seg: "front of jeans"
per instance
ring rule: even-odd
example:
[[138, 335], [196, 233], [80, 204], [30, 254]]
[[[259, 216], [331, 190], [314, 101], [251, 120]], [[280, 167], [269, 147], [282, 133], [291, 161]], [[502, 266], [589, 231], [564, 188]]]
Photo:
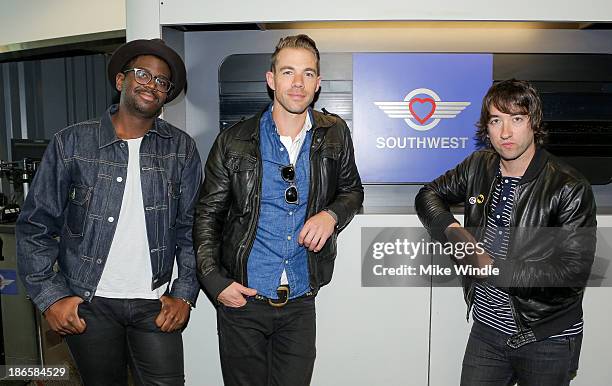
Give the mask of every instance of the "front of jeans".
[[223, 378], [226, 386], [272, 386], [305, 386], [310, 384], [316, 355], [315, 341], [316, 335], [315, 296], [290, 300], [284, 307], [273, 307], [266, 302], [249, 298], [245, 306], [236, 308], [220, 305], [217, 311], [219, 344]]
[[85, 386], [102, 386], [127, 385], [127, 368], [129, 364], [136, 385], [148, 385], [165, 386], [184, 385], [183, 343], [180, 331], [166, 333], [161, 331], [154, 322], [161, 309], [161, 302], [157, 300], [133, 299], [114, 299], [94, 297], [91, 303], [81, 303], [78, 310], [79, 316], [84, 319], [87, 326], [83, 334], [66, 336], [66, 340]]
[[461, 378], [461, 386], [502, 386], [518, 384], [520, 386], [567, 386], [576, 375], [582, 340], [582, 334], [568, 337], [549, 338], [545, 340], [530, 343], [515, 349], [508, 346], [506, 342], [509, 336], [478, 322], [474, 322], [467, 345], [463, 362]]

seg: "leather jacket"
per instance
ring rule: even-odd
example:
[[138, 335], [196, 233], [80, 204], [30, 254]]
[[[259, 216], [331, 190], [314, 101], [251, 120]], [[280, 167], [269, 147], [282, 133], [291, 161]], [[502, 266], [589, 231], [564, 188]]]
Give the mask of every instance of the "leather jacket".
[[[490, 277], [485, 280], [510, 294], [510, 304], [519, 332], [508, 339], [508, 345], [515, 347], [559, 333], [582, 318], [582, 298], [594, 257], [596, 242], [596, 208], [593, 194], [589, 182], [573, 169], [560, 161], [543, 149], [538, 148], [516, 189], [510, 220], [511, 237], [506, 259], [496, 259], [493, 266], [499, 268], [499, 275]], [[490, 199], [497, 182], [500, 158], [494, 150], [482, 150], [474, 153], [456, 167], [422, 188], [415, 199], [415, 205], [419, 217], [434, 239], [445, 242], [444, 230], [453, 222], [457, 222], [450, 211], [449, 205], [464, 204], [464, 227], [477, 229], [473, 233], [478, 241], [483, 234], [490, 208]], [[468, 317], [474, 298], [474, 283], [477, 279], [463, 277], [464, 296], [468, 306]], [[543, 239], [551, 235], [556, 236], [548, 240]]]
[[[216, 300], [221, 291], [234, 281], [248, 287], [247, 260], [255, 238], [260, 206], [262, 175], [262, 165], [259, 144], [259, 128], [262, 112], [251, 118], [238, 123], [219, 134], [209, 154], [205, 168], [205, 177], [196, 207], [193, 236], [197, 260], [197, 272], [200, 282], [209, 296]], [[309, 280], [311, 289], [315, 292], [331, 280], [336, 254], [336, 239], [338, 234], [351, 220], [362, 205], [363, 189], [354, 158], [353, 147], [349, 129], [341, 118], [327, 112], [323, 113], [312, 110], [314, 124], [312, 128], [312, 143], [310, 151], [310, 184], [306, 219], [325, 209], [333, 211], [338, 218], [336, 229], [319, 253], [308, 251]]]

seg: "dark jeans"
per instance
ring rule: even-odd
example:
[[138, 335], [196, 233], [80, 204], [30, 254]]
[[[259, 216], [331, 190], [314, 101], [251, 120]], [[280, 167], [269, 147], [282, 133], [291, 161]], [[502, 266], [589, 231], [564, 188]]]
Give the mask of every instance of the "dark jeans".
[[94, 297], [91, 303], [82, 303], [78, 310], [80, 317], [84, 319], [87, 325], [84, 334], [67, 336], [66, 340], [80, 372], [84, 385], [89, 386], [127, 385], [127, 366], [130, 366], [134, 380], [137, 385], [184, 385], [183, 349], [181, 332], [164, 333], [153, 323], [161, 308], [161, 302], [157, 300], [129, 299], [113, 299]]
[[224, 383], [228, 386], [248, 385], [259, 386], [277, 385], [282, 386], [298, 386], [310, 384], [316, 353], [315, 345], [316, 331], [315, 300], [313, 296], [290, 301], [284, 307], [276, 308], [262, 301], [249, 298], [245, 306], [238, 308], [219, 306], [217, 314], [220, 356]]
[[570, 337], [552, 338], [527, 344], [514, 350], [505, 344], [508, 336], [480, 323], [475, 322], [472, 328], [464, 356], [461, 378], [461, 385], [470, 386], [502, 386], [518, 384], [520, 386], [567, 386], [576, 375], [582, 340], [582, 334]]

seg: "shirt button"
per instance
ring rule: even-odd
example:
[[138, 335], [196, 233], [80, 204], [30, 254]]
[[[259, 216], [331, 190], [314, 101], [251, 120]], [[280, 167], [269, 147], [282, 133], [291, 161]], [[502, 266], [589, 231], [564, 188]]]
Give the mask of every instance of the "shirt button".
[[102, 264], [102, 259], [99, 258], [96, 260], [97, 264]]
[[108, 222], [112, 222], [110, 223], [114, 222], [114, 217], [109, 217], [108, 220]]
[[500, 215], [496, 215], [496, 216], [499, 220], [500, 216]]
[[504, 182], [507, 183], [509, 182], [508, 179], [505, 179]]
[[287, 214], [292, 215], [294, 213], [291, 211]]
[[290, 262], [287, 260], [285, 260], [285, 264], [288, 264]]
[[507, 198], [505, 196], [502, 198], [505, 202]]
[[498, 234], [501, 235], [504, 233], [501, 231], [499, 231]]
[[291, 240], [291, 236], [287, 236], [287, 240]]
[[124, 142], [121, 142], [120, 145], [121, 148], [125, 147], [125, 146]]
[[123, 178], [121, 177], [117, 177], [116, 180], [118, 182], [122, 182], [123, 180]]
[[85, 297], [88, 297], [92, 294], [88, 291], [85, 291], [84, 294]]
[[284, 148], [282, 147], [279, 148], [280, 151], [284, 151]]

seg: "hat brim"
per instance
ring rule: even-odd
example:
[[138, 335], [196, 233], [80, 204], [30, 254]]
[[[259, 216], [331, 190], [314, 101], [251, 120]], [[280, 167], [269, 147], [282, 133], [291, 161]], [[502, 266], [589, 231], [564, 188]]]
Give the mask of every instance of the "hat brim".
[[116, 79], [116, 75], [121, 72], [125, 65], [131, 60], [138, 56], [145, 55], [153, 55], [165, 61], [169, 66], [171, 73], [171, 80], [174, 86], [168, 93], [166, 103], [170, 102], [178, 96], [185, 87], [186, 81], [186, 72], [185, 65], [181, 57], [171, 48], [165, 45], [161, 39], [154, 39], [148, 40], [141, 39], [128, 42], [119, 47], [113, 54], [108, 65], [108, 77], [111, 84], [115, 85]]

